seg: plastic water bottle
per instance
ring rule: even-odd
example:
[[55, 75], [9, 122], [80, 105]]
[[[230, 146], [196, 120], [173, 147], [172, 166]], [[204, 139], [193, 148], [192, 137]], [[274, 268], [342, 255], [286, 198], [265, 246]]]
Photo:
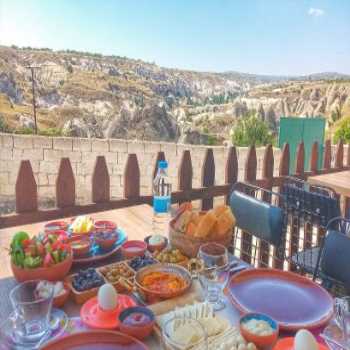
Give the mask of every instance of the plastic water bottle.
[[159, 161], [158, 166], [158, 171], [153, 183], [153, 234], [167, 235], [168, 231], [168, 226], [170, 219], [171, 193], [171, 183], [167, 173], [168, 169], [168, 163], [165, 161]]

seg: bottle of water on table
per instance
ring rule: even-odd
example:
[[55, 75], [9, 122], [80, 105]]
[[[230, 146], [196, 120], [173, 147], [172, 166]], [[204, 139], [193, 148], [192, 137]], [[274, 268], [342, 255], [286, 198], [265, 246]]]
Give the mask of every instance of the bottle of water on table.
[[153, 183], [153, 234], [158, 235], [167, 235], [168, 231], [168, 226], [170, 219], [171, 193], [171, 183], [168, 174], [168, 163], [165, 161], [159, 161], [158, 166], [158, 171]]

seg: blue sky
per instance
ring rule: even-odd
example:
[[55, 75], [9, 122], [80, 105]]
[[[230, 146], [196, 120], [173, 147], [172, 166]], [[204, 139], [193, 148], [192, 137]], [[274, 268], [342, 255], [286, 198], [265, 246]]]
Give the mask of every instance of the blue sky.
[[350, 0], [0, 0], [0, 44], [39, 47], [49, 47], [55, 49], [73, 49], [119, 55], [151, 61], [163, 66], [206, 71], [219, 71], [234, 70], [243, 72], [273, 74], [305, 74], [326, 71], [336, 71], [350, 74]]

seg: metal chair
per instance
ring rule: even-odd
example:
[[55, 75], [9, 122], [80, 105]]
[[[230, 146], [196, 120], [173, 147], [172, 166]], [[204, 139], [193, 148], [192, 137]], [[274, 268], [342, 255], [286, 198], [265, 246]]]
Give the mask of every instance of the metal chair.
[[234, 240], [235, 253], [239, 253], [241, 257], [243, 256], [247, 262], [257, 266], [275, 266], [275, 259], [281, 259], [280, 263], [283, 266], [286, 227], [287, 221], [287, 213], [284, 206], [286, 201], [283, 196], [278, 193], [261, 188], [255, 186], [247, 183], [238, 182], [234, 186], [230, 198], [230, 204], [232, 211], [236, 218], [236, 230]]
[[[327, 227], [328, 222], [332, 219], [340, 216], [340, 211], [339, 198], [335, 191], [327, 187], [315, 186], [297, 178], [291, 177], [287, 177], [282, 185], [281, 192], [286, 197], [286, 205], [290, 222], [291, 231], [296, 227], [299, 232], [302, 224], [304, 227], [304, 236], [303, 249], [300, 249], [300, 242], [293, 241], [292, 236], [290, 244], [293, 245], [291, 249], [294, 253], [288, 258], [293, 266], [297, 268], [300, 272], [312, 274], [314, 272], [319, 252], [319, 241], [313, 239], [315, 235], [313, 231], [316, 228], [321, 239]], [[310, 237], [306, 237], [306, 230], [308, 228]]]
[[322, 240], [313, 277], [314, 280], [319, 279], [324, 287], [334, 294], [337, 295], [348, 295], [350, 291], [350, 271], [349, 267], [350, 255], [350, 220], [340, 217], [330, 221], [327, 227], [326, 236]]

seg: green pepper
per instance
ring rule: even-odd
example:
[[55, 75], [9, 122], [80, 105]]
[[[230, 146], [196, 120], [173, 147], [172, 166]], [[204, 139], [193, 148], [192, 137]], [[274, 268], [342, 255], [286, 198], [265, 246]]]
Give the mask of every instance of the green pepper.
[[29, 234], [23, 231], [18, 231], [14, 236], [12, 240], [11, 246], [16, 246], [21, 245], [22, 242], [27, 239], [30, 239]]
[[35, 268], [40, 266], [42, 261], [41, 257], [37, 257], [33, 258], [34, 257], [26, 256], [23, 262], [24, 267], [27, 268]]
[[25, 254], [22, 248], [18, 246], [17, 247], [11, 248], [11, 255], [13, 263], [17, 266], [22, 267], [23, 267], [23, 263], [25, 258]]
[[60, 262], [60, 256], [58, 251], [56, 250], [57, 251], [53, 251], [51, 254], [54, 260], [54, 261], [56, 264]]

